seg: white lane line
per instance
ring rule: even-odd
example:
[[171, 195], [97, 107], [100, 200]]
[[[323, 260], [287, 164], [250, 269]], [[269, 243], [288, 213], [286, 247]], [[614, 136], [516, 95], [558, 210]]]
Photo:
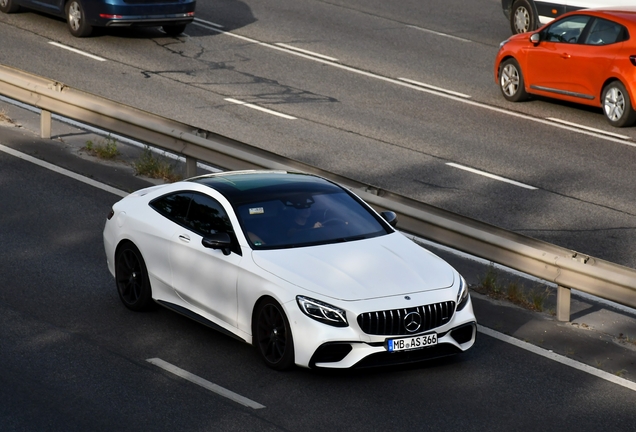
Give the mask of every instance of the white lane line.
[[432, 94], [479, 108], [518, 118], [569, 131], [629, 146], [636, 147], [636, 143], [618, 138], [572, 126], [567, 124], [562, 124], [542, 118], [539, 118], [498, 107], [489, 105], [469, 99], [451, 94], [446, 91], [440, 91], [411, 84], [400, 80], [379, 75], [323, 59], [311, 56], [282, 47], [270, 44], [201, 24], [195, 21], [193, 24], [229, 36], [258, 45], [274, 49], [344, 70], [361, 75]]
[[209, 390], [217, 394], [247, 407], [255, 409], [260, 409], [265, 408], [265, 406], [215, 384], [200, 377], [175, 366], [158, 358], [151, 358], [146, 361], [184, 379]]
[[128, 196], [128, 193], [104, 184], [89, 178], [49, 163], [0, 144], [0, 151], [4, 152], [13, 156], [66, 176], [95, 187], [122, 197]]
[[209, 25], [219, 29], [224, 28], [224, 26], [219, 24], [197, 18], [195, 18], [194, 21], [194, 23], [201, 23]]
[[632, 137], [619, 134], [598, 129], [582, 125], [555, 118], [547, 118], [547, 120], [571, 126], [589, 131], [602, 134], [607, 135], [621, 139], [628, 140]]
[[230, 98], [226, 98], [225, 100], [232, 103], [245, 106], [254, 109], [268, 113], [273, 115], [292, 120], [297, 119], [295, 117], [275, 111], [252, 104]]
[[106, 59], [93, 55], [77, 49], [55, 42], [49, 41], [48, 43], [57, 47], [76, 53], [93, 59], [99, 61], [103, 61], [101, 62], [107, 61]]
[[317, 57], [328, 60], [333, 62], [337, 62], [339, 60], [338, 59], [320, 54], [316, 53], [312, 51], [306, 50], [285, 44], [281, 43], [275, 43], [275, 45], [286, 48], [292, 50], [307, 54], [312, 56]]
[[451, 35], [444, 33], [431, 30], [411, 25], [407, 25], [407, 27], [415, 29], [421, 31], [441, 36], [457, 40], [464, 42], [471, 42], [473, 41], [467, 39]]
[[503, 177], [478, 170], [458, 164], [448, 162], [446, 165], [460, 169], [489, 178], [508, 183], [513, 185], [532, 190], [537, 190], [538, 188]]
[[577, 361], [560, 355], [512, 337], [482, 326], [478, 324], [477, 327], [479, 332], [533, 353], [575, 369], [629, 389], [636, 392], [636, 383], [617, 376]]
[[415, 85], [434, 90], [441, 92], [447, 93], [453, 95], [464, 98], [470, 98], [471, 96], [461, 93], [427, 84], [412, 80], [405, 78], [398, 78], [399, 80], [410, 83]]

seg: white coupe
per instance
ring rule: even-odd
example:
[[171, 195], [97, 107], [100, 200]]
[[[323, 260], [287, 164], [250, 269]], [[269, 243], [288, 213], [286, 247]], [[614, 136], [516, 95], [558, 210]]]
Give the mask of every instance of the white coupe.
[[103, 234], [108, 267], [114, 277], [121, 301], [131, 310], [146, 310], [157, 303], [252, 345], [268, 366], [282, 371], [296, 365], [315, 368], [348, 368], [408, 363], [459, 353], [474, 346], [477, 325], [465, 279], [447, 263], [395, 230], [396, 214], [389, 212], [378, 213], [347, 189], [323, 178], [308, 174], [274, 171], [242, 171], [208, 175], [136, 191], [115, 204], [107, 219]]

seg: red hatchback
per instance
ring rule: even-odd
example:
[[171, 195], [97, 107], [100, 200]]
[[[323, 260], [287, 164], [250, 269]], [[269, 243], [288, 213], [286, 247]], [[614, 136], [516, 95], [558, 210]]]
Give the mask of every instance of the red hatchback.
[[549, 97], [602, 108], [610, 124], [619, 127], [629, 126], [636, 121], [636, 112], [632, 102], [636, 96], [636, 7], [621, 7], [621, 9], [609, 8], [583, 10], [566, 14], [534, 32], [515, 35], [501, 43], [495, 62], [495, 78], [505, 99], [516, 102], [528, 99], [531, 94]]

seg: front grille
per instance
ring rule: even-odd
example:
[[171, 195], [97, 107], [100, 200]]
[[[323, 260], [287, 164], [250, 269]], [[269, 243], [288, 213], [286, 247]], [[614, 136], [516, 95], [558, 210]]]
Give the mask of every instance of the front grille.
[[[357, 318], [357, 322], [364, 333], [372, 335], [406, 335], [424, 332], [438, 327], [448, 322], [454, 313], [455, 307], [455, 301], [448, 301], [439, 303], [409, 308], [380, 311], [361, 313]], [[421, 317], [421, 326], [415, 331], [408, 331], [405, 325], [405, 317], [412, 312], [416, 312]]]

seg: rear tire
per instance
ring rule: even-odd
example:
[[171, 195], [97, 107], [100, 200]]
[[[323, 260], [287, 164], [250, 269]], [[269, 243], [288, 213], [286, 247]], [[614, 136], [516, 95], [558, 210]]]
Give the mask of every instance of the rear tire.
[[612, 126], [619, 127], [624, 127], [632, 125], [636, 119], [636, 113], [632, 104], [631, 99], [624, 85], [619, 81], [613, 81], [604, 88], [602, 94], [602, 103], [603, 111], [608, 121]]
[[0, 11], [7, 14], [12, 13], [19, 11], [20, 7], [20, 6], [16, 4], [13, 0], [0, 0]]
[[146, 266], [140, 251], [132, 243], [128, 242], [123, 245], [117, 250], [115, 258], [115, 278], [119, 296], [121, 300], [127, 308], [136, 311], [143, 311], [151, 309], [154, 305], [152, 298], [152, 291]]
[[511, 10], [510, 19], [510, 24], [512, 33], [515, 34], [523, 33], [535, 30], [537, 26], [537, 23], [535, 14], [531, 4], [526, 0], [518, 0], [514, 2]]
[[91, 25], [87, 22], [83, 6], [80, 0], [70, 0], [66, 5], [66, 14], [67, 26], [71, 34], [76, 37], [86, 37], [91, 35], [93, 29]]
[[166, 25], [162, 26], [163, 31], [169, 36], [174, 37], [181, 35], [185, 30], [186, 26], [186, 24], [181, 24], [183, 25]]
[[525, 89], [525, 85], [523, 75], [520, 67], [517, 61], [513, 58], [510, 58], [501, 63], [499, 70], [499, 87], [505, 99], [512, 102], [518, 102], [526, 100], [530, 97], [529, 96]]

